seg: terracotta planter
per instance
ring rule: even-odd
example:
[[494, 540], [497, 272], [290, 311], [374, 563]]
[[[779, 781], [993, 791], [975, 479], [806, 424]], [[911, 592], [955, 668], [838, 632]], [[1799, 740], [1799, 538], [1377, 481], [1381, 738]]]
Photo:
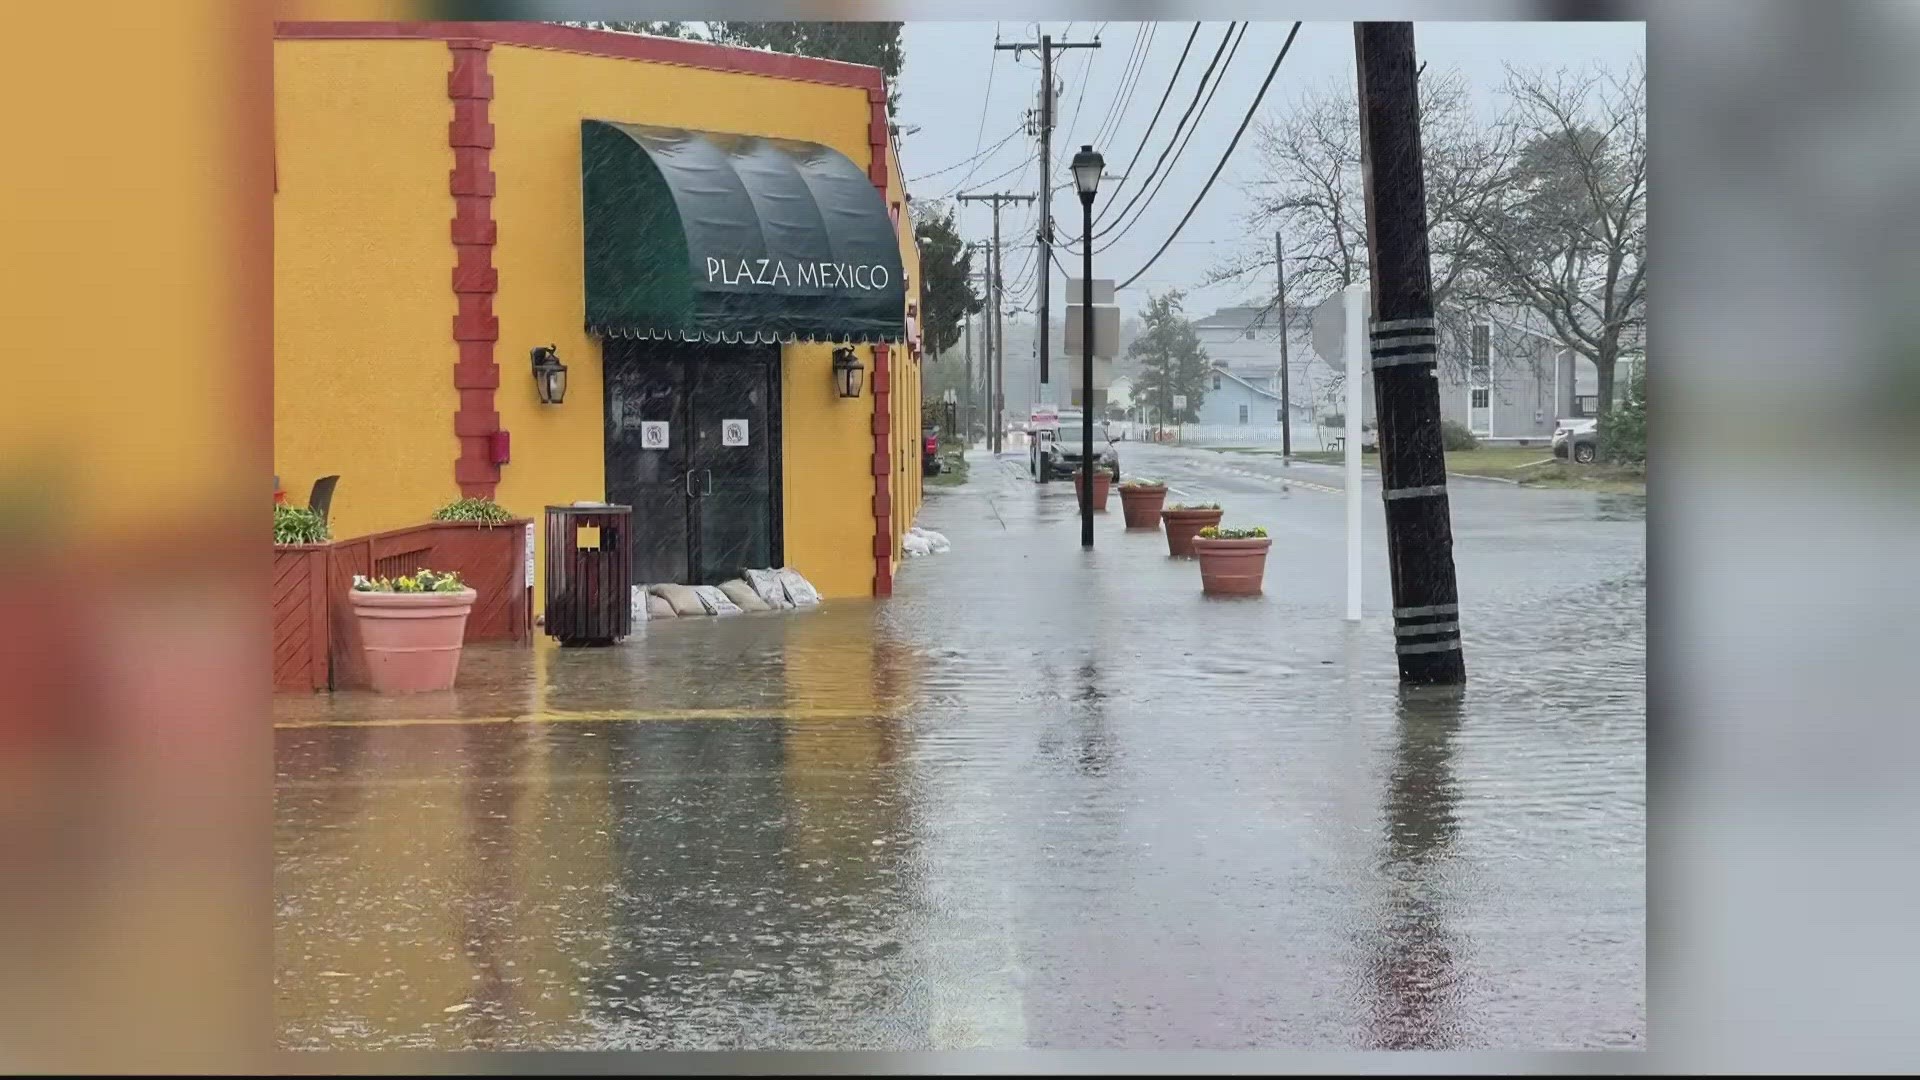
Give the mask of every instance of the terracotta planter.
[[[1093, 476], [1094, 488], [1092, 507], [1095, 511], [1105, 512], [1112, 480], [1111, 473], [1102, 469], [1096, 469]], [[1073, 474], [1077, 499], [1083, 497], [1084, 474], [1077, 471]]]
[[1130, 487], [1123, 485], [1120, 490], [1126, 529], [1154, 530], [1159, 527], [1162, 509], [1167, 491], [1164, 485], [1148, 487]]
[[368, 678], [376, 692], [394, 694], [451, 689], [455, 683], [468, 616], [477, 595], [473, 589], [452, 593], [387, 593], [348, 591], [360, 635]]
[[1222, 509], [1187, 509], [1183, 510], [1161, 510], [1160, 517], [1165, 526], [1170, 556], [1177, 557], [1189, 557], [1193, 555], [1192, 544], [1198, 532], [1205, 527], [1218, 525], [1223, 515]]
[[1200, 564], [1203, 592], [1209, 595], [1247, 596], [1261, 594], [1265, 565], [1271, 542], [1271, 538], [1227, 539], [1214, 539], [1195, 537], [1192, 543], [1194, 553]]

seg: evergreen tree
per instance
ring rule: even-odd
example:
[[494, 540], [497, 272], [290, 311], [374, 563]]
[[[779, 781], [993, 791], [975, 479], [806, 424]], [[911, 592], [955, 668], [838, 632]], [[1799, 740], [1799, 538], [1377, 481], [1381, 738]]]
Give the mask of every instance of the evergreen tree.
[[[1184, 294], [1178, 289], [1150, 296], [1148, 306], [1142, 317], [1142, 331], [1127, 348], [1128, 357], [1139, 364], [1138, 386], [1140, 398], [1168, 422], [1194, 422], [1208, 386], [1209, 361], [1192, 324], [1182, 310]], [[1184, 412], [1173, 409], [1173, 397], [1184, 394], [1187, 400]]]

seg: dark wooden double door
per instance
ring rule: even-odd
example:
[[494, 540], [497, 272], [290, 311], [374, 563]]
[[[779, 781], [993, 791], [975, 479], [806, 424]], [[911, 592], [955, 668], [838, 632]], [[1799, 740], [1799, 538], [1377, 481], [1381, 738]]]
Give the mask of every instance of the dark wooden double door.
[[604, 343], [606, 500], [633, 507], [633, 580], [637, 583], [719, 584], [746, 569], [782, 566], [779, 348], [614, 340]]

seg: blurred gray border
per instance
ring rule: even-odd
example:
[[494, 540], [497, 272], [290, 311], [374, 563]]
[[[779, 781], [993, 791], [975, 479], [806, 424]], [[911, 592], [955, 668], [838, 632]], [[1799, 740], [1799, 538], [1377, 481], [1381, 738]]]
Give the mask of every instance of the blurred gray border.
[[[1858, 0], [1671, 0], [1655, 3], [1501, 2], [1055, 3], [1046, 18], [1538, 20], [1644, 19], [1648, 24], [1654, 245], [1661, 253], [1652, 285], [1649, 379], [1655, 452], [1649, 519], [1649, 1051], [1637, 1054], [861, 1054], [284, 1057], [293, 1071], [478, 1069], [505, 1072], [1278, 1072], [1903, 1072], [1920, 1065], [1912, 1034], [1920, 956], [1920, 720], [1906, 643], [1920, 607], [1920, 482], [1920, 115], [1920, 4]], [[789, 18], [1029, 21], [1035, 5], [1015, 2], [706, 3], [547, 3], [435, 4], [438, 18]]]

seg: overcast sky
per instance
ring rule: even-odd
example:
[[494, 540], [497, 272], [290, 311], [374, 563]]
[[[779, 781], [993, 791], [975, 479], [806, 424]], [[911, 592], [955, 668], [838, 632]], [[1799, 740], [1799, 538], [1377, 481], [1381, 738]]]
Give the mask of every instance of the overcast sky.
[[[905, 28], [900, 114], [902, 153], [909, 179], [962, 162], [1020, 127], [1039, 90], [1039, 59], [1032, 53], [995, 52], [994, 41], [1036, 40], [1043, 27], [1058, 40], [1090, 41], [1097, 31], [1103, 47], [1056, 53], [1056, 70], [1064, 82], [1054, 141], [1057, 176], [1080, 145], [1091, 139], [1116, 102], [1138, 31], [1153, 26], [1147, 58], [1127, 107], [1099, 148], [1114, 175], [1125, 169], [1174, 70], [1193, 23], [908, 23]], [[1507, 63], [1545, 67], [1599, 65], [1622, 70], [1645, 54], [1644, 23], [1500, 23], [1440, 22], [1416, 25], [1416, 54], [1429, 69], [1457, 68], [1468, 78], [1478, 101], [1491, 115]], [[1112, 248], [1095, 256], [1094, 277], [1121, 280], [1133, 275], [1163, 242], [1198, 194], [1242, 119], [1286, 38], [1291, 22], [1270, 22], [1251, 26], [1195, 134], [1143, 216]], [[1196, 288], [1207, 271], [1245, 229], [1246, 201], [1241, 188], [1255, 159], [1250, 128], [1218, 182], [1176, 240], [1137, 284], [1119, 297], [1125, 311], [1144, 306], [1147, 288], [1187, 287], [1192, 315], [1252, 299], [1234, 285]], [[1262, 113], [1284, 111], [1303, 89], [1354, 81], [1351, 23], [1304, 24], [1261, 105]], [[916, 201], [943, 197], [964, 179], [966, 191], [1036, 191], [1038, 172], [1036, 144], [1022, 131], [979, 161], [909, 184]], [[1228, 25], [1203, 23], [1170, 100], [1122, 196], [1122, 205], [1160, 152]], [[1034, 224], [1030, 206], [1015, 204], [1002, 210], [1002, 241], [1018, 244], [1005, 256], [1009, 304], [1015, 301], [1016, 276], [1028, 263]], [[1068, 181], [1055, 184], [1056, 236], [1067, 239], [1081, 229], [1081, 209]], [[970, 240], [991, 236], [991, 211], [981, 203], [961, 208], [962, 233]], [[1054, 272], [1055, 312], [1059, 318], [1061, 274]], [[1078, 257], [1061, 251], [1061, 260], [1078, 273]]]

